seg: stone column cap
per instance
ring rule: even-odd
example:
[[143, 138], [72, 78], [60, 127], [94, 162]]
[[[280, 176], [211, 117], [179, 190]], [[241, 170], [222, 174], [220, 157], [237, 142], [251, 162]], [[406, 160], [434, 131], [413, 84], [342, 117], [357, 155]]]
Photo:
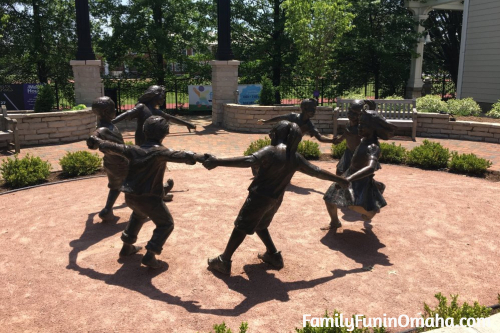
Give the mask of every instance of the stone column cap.
[[231, 60], [225, 61], [217, 60], [213, 60], [209, 62], [211, 66], [236, 66], [240, 65], [241, 62], [237, 60]]
[[101, 66], [101, 60], [71, 60], [70, 63], [71, 66]]

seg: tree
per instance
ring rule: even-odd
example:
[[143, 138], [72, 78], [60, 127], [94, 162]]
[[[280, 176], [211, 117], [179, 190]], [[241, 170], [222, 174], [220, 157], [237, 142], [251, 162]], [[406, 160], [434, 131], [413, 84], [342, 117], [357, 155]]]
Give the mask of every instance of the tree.
[[337, 71], [338, 95], [342, 94], [346, 90], [362, 86], [373, 81], [375, 85], [375, 98], [379, 98], [380, 94], [384, 95], [401, 94], [409, 75], [411, 57], [417, 56], [414, 52], [415, 43], [420, 36], [414, 29], [415, 23], [411, 15], [404, 5], [404, 1], [398, 0], [373, 1], [368, 0], [352, 0], [351, 11], [357, 15], [353, 22], [354, 28], [344, 35], [336, 51], [336, 61], [333, 68]]
[[[282, 4], [284, 0], [237, 0], [232, 3], [232, 25], [233, 51], [237, 59], [242, 61], [239, 70], [242, 82], [251, 83], [260, 82], [262, 75], [270, 78], [274, 87], [279, 87], [283, 81], [290, 77], [297, 57], [293, 41], [285, 32], [285, 11]], [[275, 89], [275, 103], [280, 103], [280, 91]]]
[[74, 58], [76, 51], [75, 16], [74, 0], [29, 0], [20, 1], [4, 0], [0, 6], [0, 48], [2, 52], [0, 58], [0, 76], [5, 83], [18, 82], [30, 82], [37, 81], [43, 83], [47, 83], [49, 79], [58, 80], [62, 83], [73, 74], [69, 61]]
[[110, 22], [108, 29], [101, 28], [96, 34], [99, 38], [97, 49], [111, 65], [119, 66], [125, 63], [134, 68], [143, 74], [153, 76], [158, 84], [164, 84], [166, 76], [171, 75], [171, 69], [168, 65], [186, 62], [186, 49], [194, 48], [199, 53], [210, 53], [208, 47], [210, 43], [214, 38], [210, 33], [208, 14], [212, 11], [213, 5], [205, 1], [175, 0], [130, 0], [128, 5], [123, 5], [121, 1], [113, 0], [102, 0], [94, 5], [91, 10], [97, 22]]
[[458, 70], [460, 51], [463, 11], [435, 10], [429, 13], [429, 18], [422, 24], [429, 32], [432, 42], [425, 45], [423, 69], [425, 73], [436, 73], [444, 71], [450, 74], [452, 81], [457, 85]]
[[286, 31], [291, 35], [299, 50], [299, 65], [305, 75], [310, 75], [315, 81], [316, 87], [318, 89], [320, 78], [326, 76], [328, 71], [331, 67], [331, 52], [336, 49], [344, 33], [352, 29], [352, 21], [354, 14], [348, 11], [350, 7], [349, 1], [344, 0], [286, 0], [283, 5], [286, 11], [287, 19], [285, 26]]

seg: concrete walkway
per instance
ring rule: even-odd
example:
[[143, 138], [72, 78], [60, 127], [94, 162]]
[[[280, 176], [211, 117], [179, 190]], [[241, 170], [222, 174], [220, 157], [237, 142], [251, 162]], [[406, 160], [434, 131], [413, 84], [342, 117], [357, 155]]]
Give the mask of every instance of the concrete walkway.
[[[190, 116], [184, 118], [196, 124], [198, 129], [190, 133], [185, 127], [175, 125], [171, 126], [171, 134], [164, 140], [164, 145], [178, 150], [183, 149], [199, 152], [208, 152], [225, 157], [242, 155], [252, 141], [268, 136], [264, 134], [230, 132], [218, 127], [211, 125], [211, 116]], [[478, 142], [447, 139], [437, 139], [429, 138], [428, 140], [441, 143], [445, 147], [460, 153], [473, 153], [480, 157], [491, 160], [493, 164], [490, 170], [500, 171], [500, 145], [495, 143]], [[68, 152], [72, 152], [80, 150], [87, 150], [85, 141], [73, 142], [73, 143], [53, 145], [22, 148], [19, 156], [23, 157], [27, 154], [38, 156], [44, 160], [48, 160], [52, 165], [54, 172], [61, 169], [58, 161]], [[125, 141], [134, 141], [135, 122], [125, 122], [119, 123], [119, 127], [123, 134]], [[415, 142], [405, 137], [393, 139], [385, 142], [393, 142], [406, 148], [411, 149], [421, 144], [426, 138], [417, 138]], [[319, 143], [322, 153], [330, 152], [331, 144]], [[8, 156], [12, 154], [2, 151], [0, 156]], [[315, 138], [304, 137], [307, 139], [317, 142]]]

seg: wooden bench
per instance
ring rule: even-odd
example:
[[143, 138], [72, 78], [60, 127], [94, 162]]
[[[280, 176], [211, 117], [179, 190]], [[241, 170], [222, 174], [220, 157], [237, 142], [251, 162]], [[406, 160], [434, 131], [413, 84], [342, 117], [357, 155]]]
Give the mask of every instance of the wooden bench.
[[20, 143], [18, 135], [17, 120], [9, 118], [7, 115], [7, 111], [5, 105], [1, 105], [0, 124], [0, 141], [7, 141], [7, 149], [11, 148], [11, 147], [15, 149], [15, 153], [20, 153]]
[[[411, 137], [414, 142], [416, 137], [417, 121], [416, 100], [412, 99], [396, 100], [386, 100], [376, 99], [372, 101], [376, 102], [376, 111], [385, 118], [386, 118], [388, 122], [400, 127], [412, 127], [412, 132]], [[338, 125], [345, 125], [348, 123], [347, 112], [350, 105], [354, 100], [352, 99], [345, 99], [337, 98], [337, 106], [334, 110], [333, 125], [333, 133], [336, 137], [338, 129]]]

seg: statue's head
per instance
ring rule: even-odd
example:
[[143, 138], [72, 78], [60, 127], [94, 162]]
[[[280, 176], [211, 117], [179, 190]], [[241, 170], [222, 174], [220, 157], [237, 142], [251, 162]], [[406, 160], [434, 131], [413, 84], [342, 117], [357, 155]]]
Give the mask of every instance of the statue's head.
[[107, 120], [112, 120], [115, 116], [116, 112], [115, 108], [115, 104], [112, 99], [106, 96], [105, 96], [95, 99], [92, 103], [92, 110], [95, 115], [100, 119]]
[[317, 102], [315, 99], [305, 99], [301, 101], [300, 107], [301, 111], [303, 114], [307, 114], [309, 118], [312, 118], [315, 114], [316, 110]]
[[274, 125], [271, 130], [269, 134], [271, 141], [271, 145], [275, 146], [283, 142], [287, 147], [287, 155], [288, 157], [291, 153], [295, 153], [302, 138], [302, 133], [299, 126], [297, 124], [287, 121], [283, 120]]
[[154, 85], [149, 87], [148, 88], [144, 93], [144, 94], [139, 97], [138, 101], [141, 103], [147, 104], [151, 104], [151, 103], [160, 105], [164, 102], [166, 91], [165, 92], [165, 87], [158, 85]]
[[150, 116], [144, 123], [143, 130], [147, 141], [148, 140], [152, 140], [161, 142], [169, 132], [169, 124], [166, 119], [160, 116]]
[[383, 139], [387, 140], [394, 136], [397, 126], [392, 124], [388, 123], [386, 119], [378, 114], [376, 111], [370, 110], [362, 110], [359, 121], [358, 130], [359, 135], [365, 137], [370, 137], [374, 135]]

